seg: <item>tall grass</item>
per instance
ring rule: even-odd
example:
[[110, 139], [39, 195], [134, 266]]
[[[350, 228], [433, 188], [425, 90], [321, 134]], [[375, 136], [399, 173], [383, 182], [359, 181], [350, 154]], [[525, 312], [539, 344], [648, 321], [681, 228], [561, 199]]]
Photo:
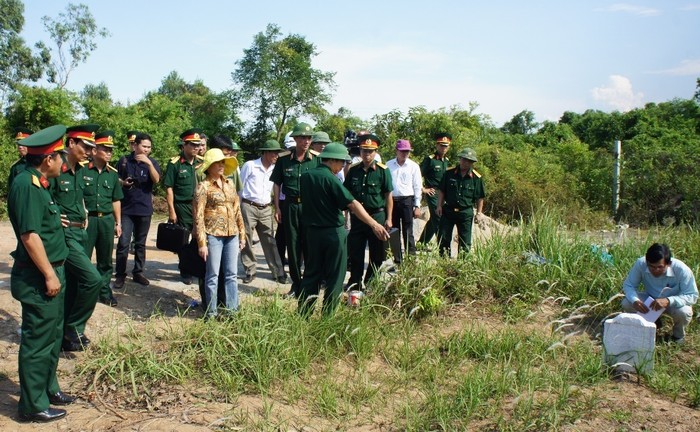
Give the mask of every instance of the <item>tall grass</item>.
[[[416, 257], [408, 257], [395, 274], [383, 273], [371, 286], [360, 308], [341, 307], [334, 316], [303, 318], [295, 312], [295, 303], [271, 296], [248, 301], [232, 319], [205, 322], [184, 316], [170, 320], [156, 314], [143, 328], [131, 328], [96, 342], [80, 366], [86, 389], [122, 407], [158, 407], [171, 384], [193, 389], [196, 395], [206, 388], [210, 398], [233, 402], [242, 394], [257, 395], [264, 401], [261, 413], [238, 411], [221, 425], [225, 428], [274, 429], [291, 425], [318, 427], [314, 419], [322, 419], [322, 429], [350, 429], [373, 425], [392, 430], [555, 430], [595, 415], [596, 403], [606, 396], [601, 386], [607, 379], [607, 368], [602, 364], [599, 331], [601, 318], [620, 308], [616, 298], [627, 271], [653, 240], [667, 242], [679, 258], [698, 271], [700, 236], [692, 227], [630, 233], [625, 241], [608, 243], [596, 234], [568, 232], [557, 210], [541, 209], [509, 235], [496, 236], [458, 259], [443, 259], [432, 246]], [[685, 347], [658, 346], [655, 372], [642, 378], [643, 386], [693, 407], [700, 405], [700, 365], [697, 360], [696, 323], [692, 323]], [[275, 408], [281, 403], [303, 407], [298, 417], [292, 419]], [[631, 420], [634, 416], [615, 415], [615, 426]], [[539, 317], [545, 306], [555, 314], [544, 319]], [[449, 317], [457, 309], [468, 322]]]

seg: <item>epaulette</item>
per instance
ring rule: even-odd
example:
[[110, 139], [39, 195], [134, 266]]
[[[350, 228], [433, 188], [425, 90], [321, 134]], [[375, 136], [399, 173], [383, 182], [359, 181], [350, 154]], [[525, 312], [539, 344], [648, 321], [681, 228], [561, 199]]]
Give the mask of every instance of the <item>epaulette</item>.
[[204, 157], [200, 155], [195, 155], [195, 158], [200, 161], [203, 161], [204, 159]]
[[436, 155], [432, 154], [428, 156], [430, 159], [434, 159], [436, 157], [434, 156]]
[[360, 161], [354, 163], [349, 166], [349, 168], [352, 168], [362, 163], [361, 159]]
[[79, 165], [82, 167], [84, 167], [90, 163], [92, 161], [86, 161], [88, 160], [79, 162]]
[[177, 163], [177, 162], [180, 158], [180, 156], [178, 155], [173, 157], [168, 161], [173, 164]]
[[284, 151], [278, 153], [279, 157], [284, 157], [289, 155], [292, 153], [288, 150]]
[[481, 174], [475, 170], [473, 168], [472, 170], [473, 174], [478, 178], [481, 178]]
[[13, 161], [12, 167], [13, 166], [20, 162], [21, 160], [22, 162], [22, 158], [17, 159], [14, 163]]
[[64, 173], [68, 171], [69, 169], [68, 165], [64, 162], [61, 167], [61, 172]]
[[383, 169], [387, 169], [387, 166], [380, 162], [376, 162], [376, 165]]
[[110, 171], [110, 170], [116, 172], [117, 172], [117, 169], [109, 164], [108, 162], [106, 165], [107, 170]]
[[43, 187], [42, 186], [39, 179], [36, 175], [32, 175], [32, 184], [37, 187], [39, 188]]
[[309, 153], [317, 157], [318, 157], [320, 153], [314, 150], [309, 150]]

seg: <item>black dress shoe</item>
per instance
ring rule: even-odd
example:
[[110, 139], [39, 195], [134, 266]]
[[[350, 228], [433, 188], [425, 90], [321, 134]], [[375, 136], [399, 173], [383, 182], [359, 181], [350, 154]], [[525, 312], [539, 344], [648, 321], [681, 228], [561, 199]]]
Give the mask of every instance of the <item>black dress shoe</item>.
[[78, 339], [81, 344], [87, 347], [91, 342], [91, 341], [85, 334], [79, 333], [78, 335]]
[[116, 276], [113, 286], [114, 289], [121, 289], [124, 287], [126, 276]]
[[247, 284], [251, 282], [255, 279], [256, 276], [252, 274], [247, 274], [243, 280], [243, 283]]
[[49, 396], [49, 400], [52, 405], [58, 405], [63, 406], [71, 404], [75, 401], [76, 398], [61, 391]]
[[66, 416], [66, 411], [62, 409], [49, 408], [45, 410], [40, 412], [27, 414], [23, 413], [19, 413], [19, 417], [22, 421], [43, 422], [48, 422], [56, 420]]
[[111, 307], [116, 307], [118, 304], [117, 300], [112, 296], [111, 296], [107, 298], [100, 298], [99, 301], [104, 304]]
[[142, 285], [147, 286], [151, 283], [150, 282], [142, 273], [137, 273], [133, 275], [133, 281]]
[[276, 278], [276, 282], [280, 284], [289, 284], [289, 280], [287, 276], [285, 275], [283, 276], [279, 276]]
[[64, 335], [62, 343], [61, 350], [65, 352], [72, 352], [83, 351], [91, 343], [88, 337], [83, 334], [79, 334], [75, 332], [68, 332]]

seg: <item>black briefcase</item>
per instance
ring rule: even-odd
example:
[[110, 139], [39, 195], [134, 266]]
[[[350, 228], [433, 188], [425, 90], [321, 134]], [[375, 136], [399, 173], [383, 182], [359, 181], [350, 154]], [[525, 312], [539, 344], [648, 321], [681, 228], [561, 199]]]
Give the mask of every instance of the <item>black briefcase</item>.
[[185, 228], [179, 225], [171, 223], [160, 223], [158, 226], [156, 245], [158, 249], [177, 253], [189, 242], [190, 232]]
[[199, 254], [197, 242], [194, 239], [184, 246], [179, 253], [179, 268], [181, 272], [198, 278], [203, 278], [206, 273], [206, 263]]

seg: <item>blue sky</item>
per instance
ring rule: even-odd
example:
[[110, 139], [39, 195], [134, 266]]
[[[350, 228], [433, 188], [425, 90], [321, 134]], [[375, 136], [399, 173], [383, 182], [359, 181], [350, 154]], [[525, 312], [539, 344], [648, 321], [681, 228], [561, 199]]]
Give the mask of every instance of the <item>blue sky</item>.
[[[364, 1], [340, 2], [320, 1], [251, 1], [73, 0], [88, 5], [99, 25], [108, 29], [112, 36], [98, 42], [98, 49], [71, 76], [67, 88], [80, 91], [87, 84], [105, 82], [116, 100], [135, 103], [148, 91], [157, 89], [165, 76], [174, 69], [187, 81], [198, 79], [217, 92], [229, 88], [236, 61], [251, 44], [254, 36], [272, 22], [280, 26], [283, 32], [301, 34], [319, 50], [313, 66], [334, 73], [337, 86], [329, 112], [344, 106], [363, 119], [395, 109], [406, 112], [409, 107], [421, 105], [431, 110], [458, 105], [467, 108], [472, 101], [478, 103], [477, 113], [488, 115], [498, 126], [526, 108], [534, 112], [538, 121], [558, 119], [564, 111], [582, 112], [588, 109], [625, 111], [652, 102], [692, 97], [700, 70], [700, 0], [630, 2], [569, 0], [517, 1]], [[56, 17], [69, 2], [61, 0], [25, 0], [25, 27], [22, 35], [28, 43], [49, 39], [40, 20], [45, 15]]]

